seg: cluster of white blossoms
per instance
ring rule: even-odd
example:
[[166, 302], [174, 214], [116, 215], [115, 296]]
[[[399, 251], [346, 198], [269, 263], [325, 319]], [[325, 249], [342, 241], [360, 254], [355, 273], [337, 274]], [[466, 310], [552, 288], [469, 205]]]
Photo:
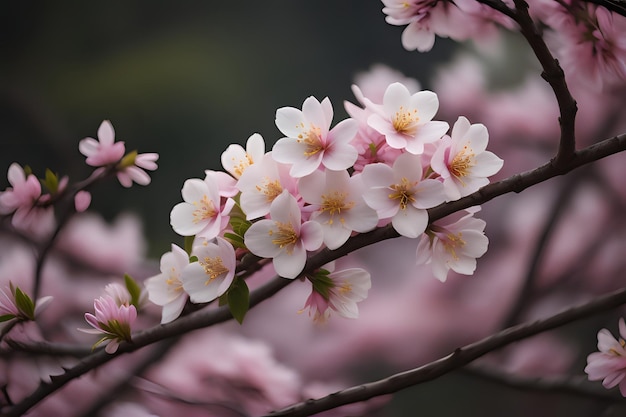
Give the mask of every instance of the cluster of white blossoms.
[[[183, 202], [176, 205], [171, 212], [171, 224], [175, 232], [184, 236], [195, 236], [195, 245], [189, 254], [175, 245], [161, 260], [161, 273], [147, 281], [150, 300], [163, 307], [163, 323], [179, 317], [188, 297], [195, 303], [211, 301], [226, 294], [236, 277], [236, 265], [248, 252], [262, 258], [271, 258], [277, 275], [292, 279], [301, 275], [309, 254], [326, 247], [331, 250], [339, 248], [354, 234], [367, 232], [390, 223], [401, 236], [420, 239], [417, 245], [417, 263], [432, 263], [435, 276], [444, 282], [450, 269], [462, 274], [473, 274], [477, 259], [486, 252], [488, 241], [483, 232], [486, 223], [473, 217], [474, 209], [429, 224], [427, 209], [469, 195], [488, 183], [487, 178], [500, 170], [503, 161], [486, 149], [489, 134], [483, 124], [472, 124], [464, 117], [459, 117], [449, 134], [449, 123], [433, 120], [439, 105], [437, 95], [429, 90], [412, 94], [402, 83], [392, 83], [386, 90], [382, 103], [375, 103], [354, 86], [353, 90], [362, 107], [346, 102], [346, 110], [352, 116], [332, 127], [333, 109], [329, 99], [306, 98], [301, 109], [286, 107], [276, 110], [276, 126], [286, 136], [278, 140], [270, 152], [266, 152], [263, 138], [257, 133], [249, 138], [245, 148], [232, 144], [221, 156], [225, 172], [207, 171], [204, 179], [188, 179], [182, 189]], [[356, 302], [364, 299], [371, 284], [369, 273], [360, 269], [331, 272], [321, 269], [305, 276], [312, 284], [312, 296], [307, 303], [316, 318], [325, 318], [329, 308], [346, 317], [357, 317]]]

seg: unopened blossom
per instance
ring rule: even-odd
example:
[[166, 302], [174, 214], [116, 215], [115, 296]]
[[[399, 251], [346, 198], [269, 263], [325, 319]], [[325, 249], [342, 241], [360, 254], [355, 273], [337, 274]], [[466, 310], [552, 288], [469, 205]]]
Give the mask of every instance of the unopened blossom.
[[209, 239], [216, 237], [219, 233], [227, 224], [227, 213], [221, 212], [221, 204], [217, 180], [208, 175], [204, 180], [196, 179], [189, 179], [185, 181], [181, 192], [184, 202], [177, 204], [172, 210], [170, 216], [170, 222], [174, 231], [180, 235], [185, 236], [190, 236], [197, 235]]
[[309, 314], [313, 316], [313, 320], [317, 322], [323, 322], [327, 320], [333, 310], [339, 315], [346, 318], [358, 318], [358, 308], [357, 303], [364, 300], [367, 296], [368, 291], [371, 287], [371, 278], [369, 273], [363, 269], [359, 268], [351, 268], [343, 270], [315, 276], [310, 279], [318, 281], [313, 283], [312, 291], [305, 303], [305, 308], [309, 308]]
[[387, 143], [394, 149], [404, 149], [408, 152], [418, 155], [424, 153], [424, 145], [438, 140], [447, 132], [449, 125], [444, 121], [431, 121], [438, 109], [439, 102], [436, 94], [430, 91], [420, 91], [412, 95], [404, 85], [398, 83], [393, 83], [387, 89], [384, 96], [382, 108], [368, 118], [368, 124], [373, 128], [385, 136]]
[[108, 295], [113, 298], [118, 306], [125, 305], [130, 305], [132, 300], [132, 296], [126, 287], [120, 283], [114, 282], [115, 283], [110, 283], [105, 286], [104, 292]]
[[305, 176], [315, 171], [322, 165], [327, 169], [334, 170], [342, 170], [351, 167], [357, 159], [357, 151], [350, 143], [356, 134], [357, 128], [357, 122], [351, 119], [343, 120], [330, 130], [333, 114], [333, 110], [329, 99], [325, 98], [321, 103], [314, 97], [309, 97], [304, 102], [301, 110], [291, 107], [284, 107], [277, 110], [276, 115], [276, 126], [286, 137], [278, 140], [274, 146], [272, 154], [275, 160], [282, 163], [291, 164], [290, 175], [297, 178]]
[[117, 178], [121, 185], [127, 188], [131, 187], [133, 182], [145, 186], [151, 183], [151, 179], [146, 170], [153, 171], [158, 168], [156, 162], [160, 156], [156, 153], [148, 153], [138, 154], [135, 150], [124, 157], [120, 163], [116, 174]]
[[79, 142], [79, 150], [83, 155], [87, 157], [86, 162], [88, 165], [97, 167], [104, 166], [120, 161], [124, 154], [125, 150], [124, 142], [115, 142], [115, 133], [112, 125], [108, 120], [104, 120], [99, 127], [97, 134], [98, 140], [88, 137]]
[[185, 291], [189, 294], [190, 300], [194, 303], [204, 303], [212, 301], [224, 294], [230, 286], [234, 278], [236, 263], [235, 251], [232, 245], [223, 238], [217, 237], [215, 243], [204, 240], [202, 244], [195, 246], [192, 253], [198, 258], [198, 262], [192, 262], [184, 268], [180, 277]]
[[488, 177], [498, 172], [503, 165], [503, 161], [494, 154], [486, 150], [489, 135], [486, 127], [482, 124], [471, 124], [467, 118], [461, 116], [455, 123], [452, 130], [451, 136], [446, 136], [440, 141], [431, 161], [431, 168], [442, 178], [445, 191], [449, 200], [455, 200], [468, 195], [476, 191], [481, 187], [489, 183]]
[[221, 154], [221, 162], [224, 169], [231, 174], [234, 178], [239, 179], [243, 173], [248, 167], [261, 159], [265, 153], [265, 144], [263, 138], [260, 134], [256, 133], [248, 138], [245, 151], [241, 145], [236, 144], [232, 144]]
[[362, 173], [362, 178], [365, 188], [363, 197], [367, 205], [377, 211], [378, 219], [386, 219], [391, 218], [394, 229], [404, 236], [414, 239], [424, 232], [428, 223], [428, 215], [426, 209], [434, 207], [444, 202], [445, 198], [442, 182], [432, 179], [422, 179], [423, 171], [420, 156], [406, 153], [399, 156], [391, 167], [385, 164], [379, 163], [365, 166]]
[[432, 266], [433, 275], [442, 282], [446, 280], [448, 272], [451, 269], [459, 274], [472, 275], [476, 267], [476, 258], [480, 257], [487, 251], [488, 239], [483, 232], [486, 225], [485, 221], [473, 217], [474, 210], [465, 210], [446, 217], [432, 223], [421, 237], [417, 247], [417, 264], [428, 264]]
[[172, 321], [180, 315], [188, 298], [187, 294], [184, 290], [181, 278], [183, 269], [189, 264], [189, 258], [186, 252], [181, 248], [174, 244], [170, 245], [172, 250], [162, 255], [160, 262], [160, 269], [161, 273], [145, 280], [144, 284], [148, 292], [148, 296], [149, 300], [157, 305], [162, 306], [162, 316], [161, 323], [164, 324]]
[[371, 230], [378, 224], [378, 218], [376, 212], [365, 204], [363, 199], [364, 187], [359, 174], [350, 177], [347, 171], [317, 171], [299, 180], [299, 190], [304, 200], [310, 205], [308, 209], [312, 211], [311, 219], [321, 224], [324, 235], [324, 244], [331, 250], [337, 249], [347, 241], [353, 231], [363, 233]]
[[589, 380], [594, 381], [601, 380], [604, 387], [608, 389], [618, 386], [622, 395], [626, 397], [626, 325], [623, 318], [619, 319], [619, 333], [620, 337], [616, 340], [609, 330], [603, 329], [598, 332], [598, 352], [591, 353], [587, 358], [587, 365], [584, 370], [588, 375]]
[[91, 203], [92, 198], [90, 192], [82, 190], [76, 193], [74, 197], [74, 204], [76, 212], [84, 212], [88, 208]]
[[14, 286], [10, 282], [8, 287], [0, 288], [0, 323], [13, 319], [26, 320], [33, 320], [51, 303], [53, 296], [42, 297], [33, 303], [32, 299], [18, 287]]
[[111, 354], [116, 352], [119, 346], [122, 341], [131, 342], [131, 328], [137, 317], [137, 312], [135, 306], [131, 305], [118, 305], [113, 297], [106, 295], [94, 300], [94, 306], [95, 314], [85, 313], [85, 319], [94, 329], [78, 329], [82, 332], [102, 335], [102, 337], [94, 346], [94, 347], [102, 343], [107, 343], [105, 351]]
[[272, 157], [272, 153], [270, 152], [259, 161], [247, 168], [237, 183], [237, 188], [241, 191], [240, 204], [248, 220], [259, 218], [269, 214], [271, 204], [285, 189], [293, 195], [297, 194], [297, 188], [296, 179], [289, 175], [289, 166], [275, 161]]
[[317, 222], [309, 221], [301, 223], [301, 214], [300, 209], [295, 198], [285, 190], [277, 197], [273, 201], [270, 208], [270, 219], [266, 219], [253, 223], [244, 236], [246, 247], [255, 255], [273, 259], [274, 268], [279, 275], [286, 278], [296, 278], [304, 268], [307, 258], [306, 251], [315, 251], [321, 247], [323, 240], [322, 227]]

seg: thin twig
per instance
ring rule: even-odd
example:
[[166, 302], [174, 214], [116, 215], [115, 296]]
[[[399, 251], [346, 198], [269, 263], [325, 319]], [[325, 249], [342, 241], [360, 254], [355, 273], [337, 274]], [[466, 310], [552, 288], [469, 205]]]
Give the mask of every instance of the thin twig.
[[487, 353], [494, 351], [509, 344], [590, 316], [602, 312], [610, 310], [626, 303], [626, 287], [607, 295], [599, 297], [588, 303], [568, 309], [549, 318], [519, 325], [494, 334], [479, 341], [458, 349], [447, 356], [422, 366], [376, 381], [352, 387], [329, 395], [319, 399], [312, 399], [269, 414], [272, 417], [300, 417], [307, 416], [348, 404], [364, 401], [375, 397], [394, 393], [406, 388], [432, 380], [464, 366]]

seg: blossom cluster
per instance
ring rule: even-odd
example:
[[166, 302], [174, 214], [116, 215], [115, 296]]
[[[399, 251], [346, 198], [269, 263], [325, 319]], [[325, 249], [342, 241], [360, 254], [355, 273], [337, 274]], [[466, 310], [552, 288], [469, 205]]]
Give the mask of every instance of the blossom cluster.
[[[476, 266], [476, 259], [486, 252], [488, 241], [484, 233], [485, 223], [473, 217], [477, 207], [429, 224], [428, 209], [473, 193], [489, 182], [488, 177], [499, 171], [504, 161], [487, 150], [488, 130], [483, 124], [472, 124], [466, 117], [459, 117], [450, 131], [448, 122], [434, 120], [439, 104], [437, 95], [430, 91], [411, 92], [404, 84], [395, 81], [386, 88], [382, 101], [366, 97], [357, 85], [352, 87], [360, 106], [346, 102], [345, 108], [350, 117], [332, 126], [333, 108], [329, 99], [306, 98], [301, 108], [283, 107], [276, 111], [276, 125], [284, 136], [267, 153], [262, 135], [254, 134], [248, 140], [245, 148], [232, 144], [221, 156], [224, 172], [206, 170], [204, 179], [187, 179], [182, 189], [183, 201], [172, 208], [170, 220], [173, 230], [183, 236], [195, 236], [194, 246], [188, 253], [176, 245], [161, 258], [161, 273], [146, 282], [150, 300], [163, 307], [162, 322], [169, 322], [179, 316], [188, 298], [195, 303], [209, 302], [226, 294], [236, 278], [238, 261], [247, 253], [271, 260], [278, 276], [291, 279], [302, 275], [308, 255], [324, 248], [334, 250], [342, 246], [351, 236], [390, 224], [403, 237], [420, 238], [417, 248], [417, 263], [432, 263], [435, 276], [444, 282], [450, 269], [458, 273], [472, 275]], [[306, 304], [315, 318], [325, 318], [329, 308], [346, 317], [357, 317], [356, 303], [365, 298], [369, 284], [369, 274], [363, 270], [330, 272], [323, 268], [303, 275], [312, 283], [312, 294]]]

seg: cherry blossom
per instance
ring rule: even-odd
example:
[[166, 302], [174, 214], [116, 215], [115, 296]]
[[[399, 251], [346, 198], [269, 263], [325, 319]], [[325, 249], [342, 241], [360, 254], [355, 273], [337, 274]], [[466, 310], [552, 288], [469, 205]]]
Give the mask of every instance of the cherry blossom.
[[248, 229], [245, 235], [245, 245], [255, 255], [267, 258], [273, 258], [273, 264], [276, 271], [280, 276], [287, 278], [296, 278], [304, 268], [307, 259], [306, 252], [319, 249], [323, 241], [322, 227], [316, 222], [308, 221], [301, 224], [301, 214], [300, 209], [295, 198], [285, 190], [277, 197], [273, 201], [270, 208], [270, 214], [271, 220], [267, 219], [256, 222]]
[[587, 365], [584, 370], [588, 375], [589, 380], [593, 381], [598, 380], [603, 380], [602, 385], [608, 389], [619, 385], [620, 393], [626, 397], [626, 357], [626, 325], [623, 318], [619, 319], [619, 330], [620, 338], [616, 340], [609, 330], [603, 329], [598, 332], [598, 352], [591, 353], [587, 358]]
[[90, 206], [92, 197], [90, 192], [82, 190], [75, 194], [74, 199], [74, 204], [76, 212], [84, 212]]
[[24, 170], [18, 163], [12, 163], [9, 167], [7, 176], [8, 180], [12, 187], [8, 187], [5, 191], [0, 192], [0, 214], [9, 214], [15, 211], [24, 212], [28, 212], [41, 195], [42, 190], [40, 182], [35, 175], [31, 174], [26, 175]]
[[481, 187], [489, 183], [488, 177], [498, 172], [503, 165], [503, 161], [492, 153], [485, 150], [488, 142], [488, 130], [483, 124], [471, 124], [467, 118], [460, 116], [454, 125], [450, 136], [446, 136], [440, 141], [431, 161], [432, 170], [441, 176], [445, 190], [449, 200], [455, 200], [468, 195], [476, 191]]
[[305, 303], [305, 309], [309, 308], [309, 314], [313, 316], [313, 320], [317, 322], [325, 322], [329, 317], [332, 310], [344, 318], [358, 318], [358, 308], [357, 303], [364, 300], [367, 296], [368, 291], [371, 287], [371, 278], [369, 273], [363, 269], [359, 268], [351, 268], [343, 270], [327, 273], [319, 273], [310, 278], [312, 285], [312, 291]]
[[425, 209], [432, 208], [444, 202], [443, 184], [433, 179], [422, 180], [423, 172], [420, 156], [407, 153], [399, 156], [391, 167], [381, 163], [367, 165], [362, 172], [362, 177], [366, 190], [363, 197], [368, 206], [376, 210], [379, 219], [386, 219], [391, 218], [394, 229], [404, 236], [414, 239], [424, 232], [428, 223], [428, 215]]
[[436, 94], [430, 91], [420, 91], [412, 95], [404, 85], [397, 83], [393, 83], [387, 89], [384, 95], [382, 109], [378, 110], [368, 118], [368, 124], [386, 137], [386, 141], [392, 148], [403, 149], [414, 154], [422, 154], [424, 150], [424, 144], [435, 142], [445, 134], [449, 127], [447, 123], [442, 121], [431, 121], [438, 109], [439, 103]]
[[248, 138], [245, 151], [242, 146], [237, 144], [232, 144], [221, 154], [221, 163], [225, 170], [231, 174], [234, 178], [239, 179], [244, 172], [248, 167], [262, 158], [265, 153], [265, 143], [262, 136], [256, 132]]
[[104, 120], [99, 127], [97, 134], [98, 140], [88, 137], [79, 142], [79, 150], [83, 155], [87, 157], [86, 162], [88, 165], [97, 167], [104, 166], [117, 162], [123, 157], [125, 150], [124, 142], [115, 142], [115, 133], [112, 125], [109, 120]]
[[448, 272], [451, 269], [459, 274], [472, 275], [476, 268], [476, 258], [480, 257], [486, 252], [488, 244], [488, 238], [484, 235], [485, 221], [472, 217], [476, 209], [468, 209], [446, 217], [431, 224], [421, 238], [417, 247], [417, 264], [431, 264], [434, 276], [442, 282], [446, 280]]
[[321, 165], [328, 169], [335, 170], [346, 169], [353, 165], [357, 158], [357, 151], [350, 143], [356, 134], [357, 128], [357, 122], [351, 119], [343, 120], [332, 129], [330, 127], [333, 116], [333, 110], [329, 99], [325, 98], [321, 103], [314, 97], [309, 97], [304, 102], [301, 110], [291, 107], [284, 107], [277, 110], [276, 115], [276, 125], [281, 132], [287, 136], [277, 141], [273, 148], [272, 156], [275, 160], [282, 163], [292, 164], [290, 175], [297, 178], [305, 176], [315, 171]]
[[131, 187], [133, 182], [143, 186], [150, 184], [151, 180], [150, 176], [144, 170], [154, 171], [158, 168], [156, 162], [160, 156], [156, 153], [148, 153], [138, 154], [134, 151], [124, 157], [121, 162], [116, 173], [117, 178], [121, 185], [127, 188]]
[[189, 263], [189, 258], [187, 254], [183, 249], [173, 243], [170, 251], [163, 254], [160, 261], [160, 269], [161, 273], [155, 276], [148, 278], [144, 283], [149, 295], [149, 300], [155, 304], [163, 307], [161, 323], [164, 324], [172, 321], [180, 315], [188, 298], [188, 294], [184, 291], [181, 276], [183, 270]]
[[184, 268], [180, 277], [184, 290], [189, 294], [190, 300], [194, 303], [204, 303], [212, 301], [225, 293], [230, 286], [234, 278], [236, 263], [235, 251], [232, 245], [222, 238], [217, 237], [217, 243], [212, 243], [206, 240], [194, 247], [192, 254], [198, 258], [198, 262], [192, 262]]
[[108, 343], [104, 351], [110, 354], [115, 353], [122, 341], [131, 342], [131, 328], [137, 317], [137, 312], [135, 306], [126, 304], [118, 305], [113, 297], [106, 295], [94, 300], [94, 305], [95, 315], [90, 313], [85, 313], [85, 319], [94, 329], [77, 329], [86, 333], [99, 334], [103, 336], [94, 346], [94, 347], [104, 342]]
[[366, 205], [363, 199], [364, 186], [358, 173], [351, 177], [347, 171], [327, 171], [317, 171], [305, 177], [300, 179], [299, 186], [300, 193], [305, 201], [310, 204], [309, 210], [313, 211], [310, 218], [321, 224], [324, 234], [324, 244], [331, 250], [336, 249], [345, 243], [353, 231], [362, 233], [372, 230], [379, 221], [375, 211]]
[[271, 204], [285, 189], [292, 195], [297, 195], [297, 180], [289, 175], [289, 166], [275, 161], [272, 157], [272, 153], [270, 151], [259, 161], [245, 170], [237, 183], [237, 187], [241, 192], [240, 201], [241, 207], [249, 220], [264, 216], [269, 213]]
[[195, 235], [209, 239], [216, 237], [219, 233], [227, 224], [227, 214], [229, 209], [221, 211], [219, 190], [217, 181], [211, 176], [208, 175], [204, 180], [196, 179], [189, 179], [185, 181], [182, 190], [182, 195], [184, 202], [177, 204], [172, 210], [170, 216], [170, 223], [175, 232], [183, 236], [190, 236]]

